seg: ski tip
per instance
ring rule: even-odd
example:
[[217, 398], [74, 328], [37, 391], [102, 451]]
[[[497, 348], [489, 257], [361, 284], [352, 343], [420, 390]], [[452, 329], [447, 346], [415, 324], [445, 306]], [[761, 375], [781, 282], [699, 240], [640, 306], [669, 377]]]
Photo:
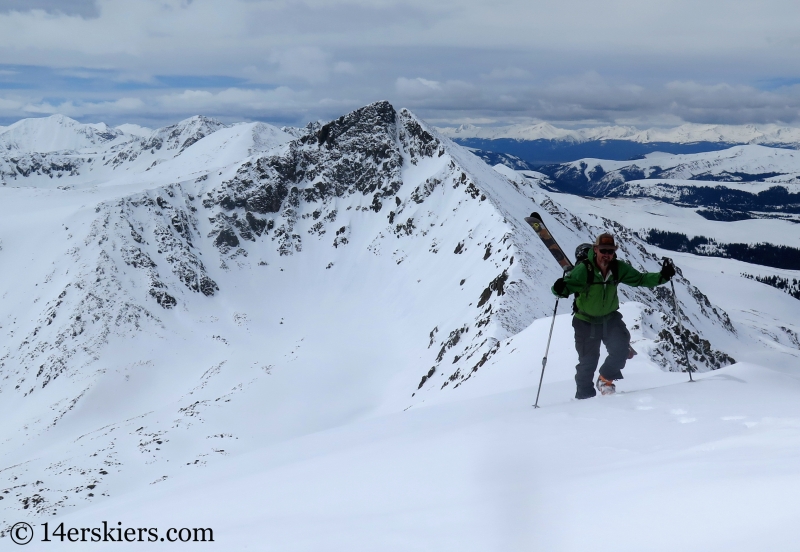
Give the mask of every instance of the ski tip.
[[529, 218], [534, 218], [539, 220], [540, 221], [542, 220], [541, 216], [536, 212], [532, 212]]

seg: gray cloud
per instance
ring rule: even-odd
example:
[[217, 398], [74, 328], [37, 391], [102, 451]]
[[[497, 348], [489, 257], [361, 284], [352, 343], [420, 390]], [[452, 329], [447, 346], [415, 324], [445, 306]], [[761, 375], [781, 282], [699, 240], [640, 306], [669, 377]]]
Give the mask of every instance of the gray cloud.
[[333, 0], [329, 2], [279, 2], [259, 1], [251, 2], [252, 9], [248, 21], [248, 32], [253, 35], [274, 34], [304, 37], [312, 36], [321, 42], [334, 37], [338, 43], [347, 42], [347, 38], [363, 39], [366, 35], [375, 34], [373, 41], [388, 29], [394, 29], [397, 34], [404, 34], [410, 28], [416, 33], [434, 26], [436, 22], [453, 9], [446, 6], [438, 7], [434, 4], [406, 2], [384, 2], [378, 1], [368, 2]]
[[534, 119], [569, 125], [614, 123], [653, 126], [685, 122], [738, 124], [751, 123], [800, 124], [800, 84], [767, 91], [748, 86], [724, 83], [706, 84], [693, 81], [675, 81], [659, 83], [618, 80], [593, 73], [542, 80], [533, 85], [528, 80], [510, 87], [506, 82], [476, 77], [474, 81], [403, 76], [365, 88], [359, 69], [348, 66], [345, 71], [327, 70], [326, 82], [311, 82], [301, 86], [253, 87], [246, 84], [219, 88], [124, 86], [120, 90], [87, 92], [80, 90], [43, 95], [31, 90], [0, 90], [0, 115], [5, 121], [30, 115], [60, 112], [79, 119], [103, 120], [109, 123], [135, 122], [152, 125], [157, 121], [166, 124], [184, 116], [200, 113], [230, 121], [243, 120], [263, 120], [300, 125], [312, 120], [333, 118], [349, 110], [379, 99], [389, 99], [398, 107], [408, 107], [432, 122], [450, 124], [461, 122], [510, 123]]
[[507, 123], [530, 119], [544, 120], [565, 124], [610, 123], [646, 126], [686, 122], [731, 124], [764, 123], [800, 124], [800, 85], [766, 91], [743, 85], [697, 83], [693, 81], [676, 81], [664, 83], [640, 83], [614, 81], [594, 73], [569, 77], [560, 77], [532, 86], [528, 84], [515, 88], [487, 85], [484, 81], [471, 86], [463, 84], [460, 91], [443, 83], [418, 79], [404, 79], [396, 84], [397, 101], [425, 113], [434, 120], [467, 122], [477, 116]]
[[87, 18], [95, 18], [99, 16], [99, 12], [95, 0], [0, 0], [0, 13], [7, 13], [12, 11], [23, 12], [28, 12], [34, 10], [42, 10], [49, 13], [58, 13], [66, 15], [76, 15]]
[[800, 48], [794, 27], [800, 4], [779, 0], [757, 4], [708, 0], [701, 5], [685, 0], [656, 4], [632, 0], [616, 0], [613, 7], [590, 0], [497, 0], [490, 5], [483, 0], [233, 0], [140, 0], [136, 2], [61, 0], [0, 0], [0, 116], [4, 120], [61, 108], [76, 117], [151, 124], [157, 119], [169, 122], [191, 110], [231, 120], [264, 119], [300, 124], [310, 119], [323, 119], [379, 99], [387, 99], [438, 122], [478, 121], [503, 123], [539, 119], [566, 124], [624, 123], [645, 125], [690, 122], [800, 123], [799, 69], [796, 65]]

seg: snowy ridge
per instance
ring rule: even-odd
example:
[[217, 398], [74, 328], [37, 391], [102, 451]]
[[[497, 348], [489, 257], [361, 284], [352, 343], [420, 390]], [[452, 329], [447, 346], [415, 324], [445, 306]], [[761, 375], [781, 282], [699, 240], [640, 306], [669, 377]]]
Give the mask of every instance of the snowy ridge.
[[[206, 175], [217, 168], [241, 162], [244, 158], [268, 151], [289, 141], [291, 137], [275, 127], [264, 123], [245, 123], [228, 126], [204, 117], [193, 117], [173, 125], [150, 132], [144, 137], [130, 137], [122, 143], [115, 141], [102, 147], [86, 148], [81, 151], [63, 151], [47, 153], [34, 152], [24, 153], [11, 151], [0, 154], [0, 186], [47, 187], [53, 186], [54, 180], [69, 176], [68, 180], [58, 180], [59, 186], [68, 188], [113, 185], [121, 183], [140, 182], [144, 179], [159, 182]], [[172, 162], [180, 156], [185, 156], [185, 160]]]
[[18, 154], [29, 153], [45, 153], [57, 151], [70, 151], [101, 146], [107, 146], [128, 140], [132, 137], [119, 129], [109, 127], [103, 123], [97, 124], [83, 124], [62, 115], [54, 115], [44, 118], [24, 119], [0, 130], [0, 150], [13, 151]]
[[[545, 248], [535, 239], [519, 245], [518, 238], [532, 233], [522, 220], [527, 213], [525, 203], [535, 207], [532, 191], [510, 187], [508, 182], [474, 156], [445, 139], [439, 138], [405, 110], [399, 113], [396, 131], [392, 107], [381, 104], [353, 113], [305, 136], [291, 145], [284, 157], [259, 159], [254, 165], [245, 164], [233, 182], [214, 192], [204, 205], [224, 208], [213, 220], [215, 244], [226, 254], [246, 255], [242, 245], [272, 231], [280, 256], [302, 252], [305, 239], [298, 213], [310, 210], [313, 223], [306, 232], [321, 235], [334, 229], [338, 212], [331, 204], [334, 198], [356, 193], [372, 198], [368, 207], [361, 205], [360, 211], [382, 213], [385, 200], [395, 197], [387, 218], [389, 227], [378, 233], [368, 249], [379, 256], [388, 235], [402, 241], [430, 239], [429, 252], [450, 251], [460, 256], [477, 248], [490, 271], [475, 304], [480, 313], [444, 327], [439, 324], [431, 328], [430, 343], [441, 342], [435, 362], [422, 381], [429, 381], [436, 373], [441, 387], [466, 381], [496, 352], [499, 340], [521, 331], [548, 308], [540, 302], [548, 287], [530, 283], [553, 271], [542, 268], [540, 258], [531, 256], [531, 249], [541, 255]], [[469, 227], [465, 238], [453, 244], [454, 228], [462, 225], [446, 213], [451, 210], [466, 221], [503, 220], [485, 230]], [[691, 328], [711, 316], [728, 331], [734, 330], [724, 312], [706, 311], [700, 302], [702, 315], [688, 324]], [[696, 360], [702, 364], [717, 367], [731, 362], [706, 346]], [[349, 225], [336, 229], [335, 247], [346, 245], [358, 229]], [[415, 245], [393, 251], [398, 265], [425, 246]], [[684, 360], [661, 350], [664, 366], [679, 367]], [[670, 312], [665, 298], [653, 306], [660, 312]], [[341, 180], [357, 174], [355, 190]], [[590, 240], [597, 228], [586, 228], [583, 241]], [[646, 264], [640, 252], [640, 266], [658, 264], [652, 255]], [[644, 302], [653, 303], [649, 295], [638, 292]], [[279, 213], [280, 217], [259, 218], [263, 215]], [[702, 298], [697, 289], [691, 291], [692, 297]], [[442, 236], [436, 227], [447, 228]], [[673, 346], [664, 340], [664, 345], [671, 351]], [[510, 212], [507, 205], [518, 205]]]
[[203, 138], [226, 126], [220, 122], [210, 118], [199, 116], [195, 116], [175, 124], [154, 131], [148, 136], [109, 150], [113, 157], [104, 163], [115, 168], [125, 163], [133, 161], [149, 150], [150, 155], [155, 155], [157, 151], [168, 159], [180, 155], [183, 151]]
[[[427, 248], [429, 254], [445, 253], [466, 261], [462, 274], [486, 274], [457, 288], [467, 292], [461, 314], [449, 307], [451, 315], [431, 324], [430, 344], [433, 368], [418, 374], [441, 382], [436, 387], [457, 386], [468, 379], [498, 350], [500, 340], [515, 334], [546, 313], [549, 284], [556, 276], [542, 245], [521, 220], [536, 196], [534, 189], [510, 186], [507, 180], [461, 148], [434, 136], [406, 110], [397, 115], [389, 104], [376, 104], [322, 127], [291, 143], [285, 153], [244, 163], [233, 178], [203, 194], [204, 216], [197, 215], [204, 178], [189, 183], [197, 192], [187, 192], [184, 186], [172, 186], [101, 205], [84, 241], [84, 252], [70, 248], [71, 262], [85, 262], [90, 254], [90, 269], [52, 291], [58, 295], [47, 302], [34, 327], [22, 332], [20, 346], [3, 357], [10, 365], [27, 366], [27, 372], [14, 371], [15, 388], [27, 389], [23, 397], [82, 366], [81, 380], [111, 335], [160, 327], [159, 308], [171, 309], [183, 303], [187, 290], [212, 297], [220, 288], [199, 257], [198, 241], [209, 240], [220, 255], [220, 269], [254, 270], [249, 243], [274, 244], [271, 254], [261, 248], [262, 263], [270, 265], [269, 257], [301, 254], [309, 239], [319, 241], [326, 235], [335, 250], [350, 250], [354, 241], [369, 242], [367, 249], [374, 256], [390, 255], [394, 265], [432, 262], [412, 253]], [[689, 294], [699, 300], [694, 317], [685, 321], [690, 329], [710, 323], [732, 331], [729, 320], [692, 288]], [[552, 201], [539, 194], [541, 205], [567, 227], [575, 223], [581, 232], [574, 239], [585, 241], [600, 228], [587, 226], [558, 208]], [[627, 251], [643, 265], [657, 266], [657, 260], [620, 227], [614, 228], [624, 241], [630, 240], [636, 247]], [[663, 347], [656, 354], [664, 366], [675, 368], [683, 361], [672, 352], [674, 340], [661, 336]], [[715, 367], [730, 361], [705, 345], [694, 360]], [[630, 298], [650, 305], [664, 318], [668, 304], [636, 291]], [[338, 204], [346, 200], [359, 216], [344, 222]], [[377, 219], [379, 232], [361, 230], [364, 219]], [[497, 220], [498, 224], [472, 226], [468, 220]], [[122, 285], [122, 279], [138, 282], [133, 289]], [[161, 135], [178, 135], [174, 129]], [[92, 274], [104, 277], [91, 282]]]
[[747, 144], [782, 145], [797, 148], [800, 144], [800, 129], [792, 127], [781, 127], [777, 125], [716, 125], [687, 123], [671, 129], [654, 128], [641, 130], [628, 126], [604, 126], [573, 130], [558, 128], [548, 123], [538, 123], [530, 125], [519, 124], [502, 127], [480, 127], [473, 125], [464, 125], [439, 129], [442, 134], [455, 139], [480, 138], [480, 139], [549, 140], [577, 143], [590, 141], [623, 140], [645, 143], [661, 142], [676, 143], [714, 142], [732, 144]]

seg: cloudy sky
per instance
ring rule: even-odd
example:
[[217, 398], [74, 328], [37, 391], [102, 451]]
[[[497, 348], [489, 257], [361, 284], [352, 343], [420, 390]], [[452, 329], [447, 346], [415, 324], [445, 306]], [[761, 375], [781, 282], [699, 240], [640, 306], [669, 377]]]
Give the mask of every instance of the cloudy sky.
[[627, 124], [641, 127], [677, 125], [683, 122], [800, 124], [800, 2], [779, 0], [383, 0], [0, 0], [0, 126], [22, 118], [61, 113], [84, 122], [133, 123], [157, 127], [199, 113], [229, 122], [251, 120], [297, 125], [335, 117], [381, 98], [411, 109], [433, 124], [503, 124], [545, 120], [561, 126]]

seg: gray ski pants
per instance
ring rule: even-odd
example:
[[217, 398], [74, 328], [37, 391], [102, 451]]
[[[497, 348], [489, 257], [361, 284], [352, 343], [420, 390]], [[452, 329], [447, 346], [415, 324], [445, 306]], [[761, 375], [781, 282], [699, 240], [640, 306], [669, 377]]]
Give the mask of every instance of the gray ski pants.
[[600, 356], [600, 346], [601, 342], [605, 345], [608, 354], [598, 373], [608, 380], [624, 379], [621, 372], [627, 361], [630, 342], [630, 334], [618, 310], [606, 316], [601, 323], [590, 323], [574, 317], [572, 323], [575, 333], [575, 343], [579, 358], [576, 368], [575, 380], [577, 385], [576, 398], [581, 399], [594, 397], [596, 393], [593, 382]]

